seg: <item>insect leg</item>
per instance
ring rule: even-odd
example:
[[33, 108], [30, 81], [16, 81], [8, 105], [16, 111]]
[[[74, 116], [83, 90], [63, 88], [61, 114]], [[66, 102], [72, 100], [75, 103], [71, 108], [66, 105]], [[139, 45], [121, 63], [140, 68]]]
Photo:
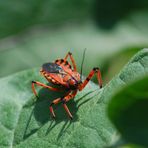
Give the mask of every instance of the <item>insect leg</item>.
[[54, 105], [58, 104], [61, 100], [61, 98], [57, 98], [59, 99], [55, 99], [50, 105], [49, 109], [51, 113], [53, 118], [55, 118], [55, 114], [53, 109], [53, 105]]
[[[53, 109], [53, 105], [55, 105], [62, 101], [64, 99], [62, 98], [58, 98], [54, 100], [50, 105], [49, 109], [51, 113], [53, 118], [55, 118], [55, 114]], [[67, 97], [69, 95], [71, 91], [67, 92], [67, 96], [66, 94]], [[64, 98], [65, 98], [65, 97], [64, 96]]]
[[81, 88], [80, 89], [80, 90], [84, 89], [84, 88], [93, 76], [96, 72], [97, 76], [97, 77], [100, 88], [102, 88], [102, 82], [101, 73], [99, 68], [93, 68], [91, 72], [90, 72], [88, 76], [84, 81], [82, 84]]
[[77, 93], [77, 90], [74, 91], [70, 94], [69, 94], [62, 99], [66, 102], [67, 102], [71, 99], [74, 98]]
[[69, 56], [73, 65], [74, 69], [74, 71], [78, 71], [77, 70], [76, 64], [71, 52], [68, 52], [64, 59], [66, 61], [68, 57]]
[[68, 95], [64, 97], [62, 101], [63, 105], [64, 108], [71, 120], [72, 118], [73, 120], [73, 117], [66, 104], [66, 102], [67, 102], [74, 97], [77, 93], [77, 91], [72, 92], [74, 93]]
[[67, 103], [63, 103], [63, 106], [65, 110], [70, 118], [71, 119], [73, 119], [73, 117], [66, 104]]
[[32, 81], [32, 88], [33, 92], [37, 98], [39, 98], [35, 89], [35, 84], [39, 86], [41, 86], [45, 88], [47, 88], [53, 91], [63, 91], [57, 88], [54, 88], [50, 86], [49, 86], [37, 81]]

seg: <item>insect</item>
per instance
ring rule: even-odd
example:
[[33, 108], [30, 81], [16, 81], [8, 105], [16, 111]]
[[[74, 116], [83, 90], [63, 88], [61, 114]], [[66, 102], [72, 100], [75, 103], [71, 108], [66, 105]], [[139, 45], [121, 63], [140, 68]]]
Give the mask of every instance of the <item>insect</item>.
[[[66, 104], [67, 102], [73, 98], [74, 98], [78, 91], [82, 91], [96, 72], [97, 76], [97, 77], [100, 88], [102, 88], [102, 82], [100, 69], [97, 67], [93, 68], [90, 72], [89, 74], [83, 82], [82, 81], [82, 69], [84, 58], [85, 51], [84, 51], [82, 64], [81, 67], [81, 74], [77, 71], [77, 67], [74, 59], [71, 52], [68, 52], [64, 59], [58, 59], [51, 63], [50, 62], [48, 63], [43, 64], [41, 69], [40, 72], [42, 76], [44, 76], [47, 80], [47, 81], [59, 86], [60, 86], [59, 88], [55, 88], [51, 86], [49, 86], [37, 81], [32, 81], [32, 90], [36, 97], [38, 97], [37, 93], [35, 89], [35, 85], [37, 85], [48, 89], [54, 91], [59, 91], [66, 90], [67, 93], [66, 94], [64, 97], [55, 99], [51, 104], [50, 103], [49, 109], [53, 118], [56, 118], [55, 113], [53, 109], [53, 106], [61, 102], [70, 119], [74, 118], [73, 117]], [[69, 63], [67, 59], [70, 58], [72, 64]]]

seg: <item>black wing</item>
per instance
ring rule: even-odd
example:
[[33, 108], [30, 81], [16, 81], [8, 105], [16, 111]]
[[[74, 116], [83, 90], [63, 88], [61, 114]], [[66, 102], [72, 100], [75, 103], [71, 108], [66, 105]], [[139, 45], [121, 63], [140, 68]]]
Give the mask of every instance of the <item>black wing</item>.
[[55, 63], [46, 63], [42, 65], [43, 70], [49, 73], [59, 73], [60, 71], [64, 71], [63, 70], [60, 66]]

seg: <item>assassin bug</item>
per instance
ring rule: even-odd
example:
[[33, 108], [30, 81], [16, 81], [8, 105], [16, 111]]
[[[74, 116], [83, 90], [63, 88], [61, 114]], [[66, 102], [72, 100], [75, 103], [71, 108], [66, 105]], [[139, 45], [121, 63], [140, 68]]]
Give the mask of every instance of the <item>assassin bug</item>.
[[[56, 60], [52, 63], [47, 63], [43, 64], [41, 69], [40, 72], [47, 80], [47, 81], [59, 86], [61, 87], [59, 88], [55, 88], [44, 84], [37, 81], [32, 81], [32, 90], [36, 97], [38, 97], [35, 89], [35, 85], [41, 86], [50, 90], [55, 91], [67, 90], [67, 92], [65, 96], [64, 97], [55, 99], [51, 104], [50, 103], [49, 109], [51, 113], [53, 118], [55, 118], [55, 114], [53, 108], [53, 106], [61, 102], [62, 102], [64, 108], [70, 118], [72, 119], [73, 117], [66, 104], [70, 99], [74, 98], [78, 91], [82, 91], [87, 84], [96, 72], [97, 76], [97, 77], [100, 88], [102, 88], [102, 82], [100, 69], [97, 67], [93, 68], [89, 74], [83, 82], [82, 81], [82, 68], [84, 60], [85, 51], [84, 51], [82, 63], [81, 68], [81, 75], [77, 70], [77, 69], [75, 61], [72, 55], [72, 53], [68, 52], [64, 59], [58, 59]], [[72, 67], [69, 62], [67, 60], [69, 56], [72, 63]]]

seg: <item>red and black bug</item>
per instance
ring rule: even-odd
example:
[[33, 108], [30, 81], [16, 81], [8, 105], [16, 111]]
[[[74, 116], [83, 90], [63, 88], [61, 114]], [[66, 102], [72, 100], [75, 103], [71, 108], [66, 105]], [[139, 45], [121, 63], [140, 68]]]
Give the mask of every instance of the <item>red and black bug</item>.
[[[102, 88], [102, 84], [101, 73], [99, 68], [93, 68], [89, 74], [83, 82], [82, 81], [82, 77], [77, 70], [76, 64], [74, 59], [72, 55], [72, 53], [68, 52], [64, 59], [57, 59], [55, 62], [51, 63], [47, 63], [43, 64], [41, 69], [40, 72], [47, 80], [47, 81], [59, 86], [61, 87], [59, 88], [55, 88], [44, 84], [37, 81], [32, 81], [32, 90], [36, 97], [38, 97], [35, 88], [35, 84], [54, 91], [60, 91], [65, 90], [67, 91], [66, 96], [65, 96], [62, 98], [58, 98], [53, 101], [50, 105], [49, 108], [51, 113], [54, 118], [55, 116], [55, 114], [53, 109], [53, 105], [55, 105], [61, 102], [62, 102], [64, 108], [70, 118], [72, 119], [73, 117], [66, 104], [70, 99], [74, 98], [78, 91], [82, 91], [87, 84], [95, 73], [97, 74], [97, 77], [100, 88]], [[67, 60], [69, 56], [72, 63], [72, 67], [69, 62]], [[84, 55], [83, 57], [83, 62], [84, 60]], [[81, 70], [81, 75], [82, 73], [82, 68]]]

